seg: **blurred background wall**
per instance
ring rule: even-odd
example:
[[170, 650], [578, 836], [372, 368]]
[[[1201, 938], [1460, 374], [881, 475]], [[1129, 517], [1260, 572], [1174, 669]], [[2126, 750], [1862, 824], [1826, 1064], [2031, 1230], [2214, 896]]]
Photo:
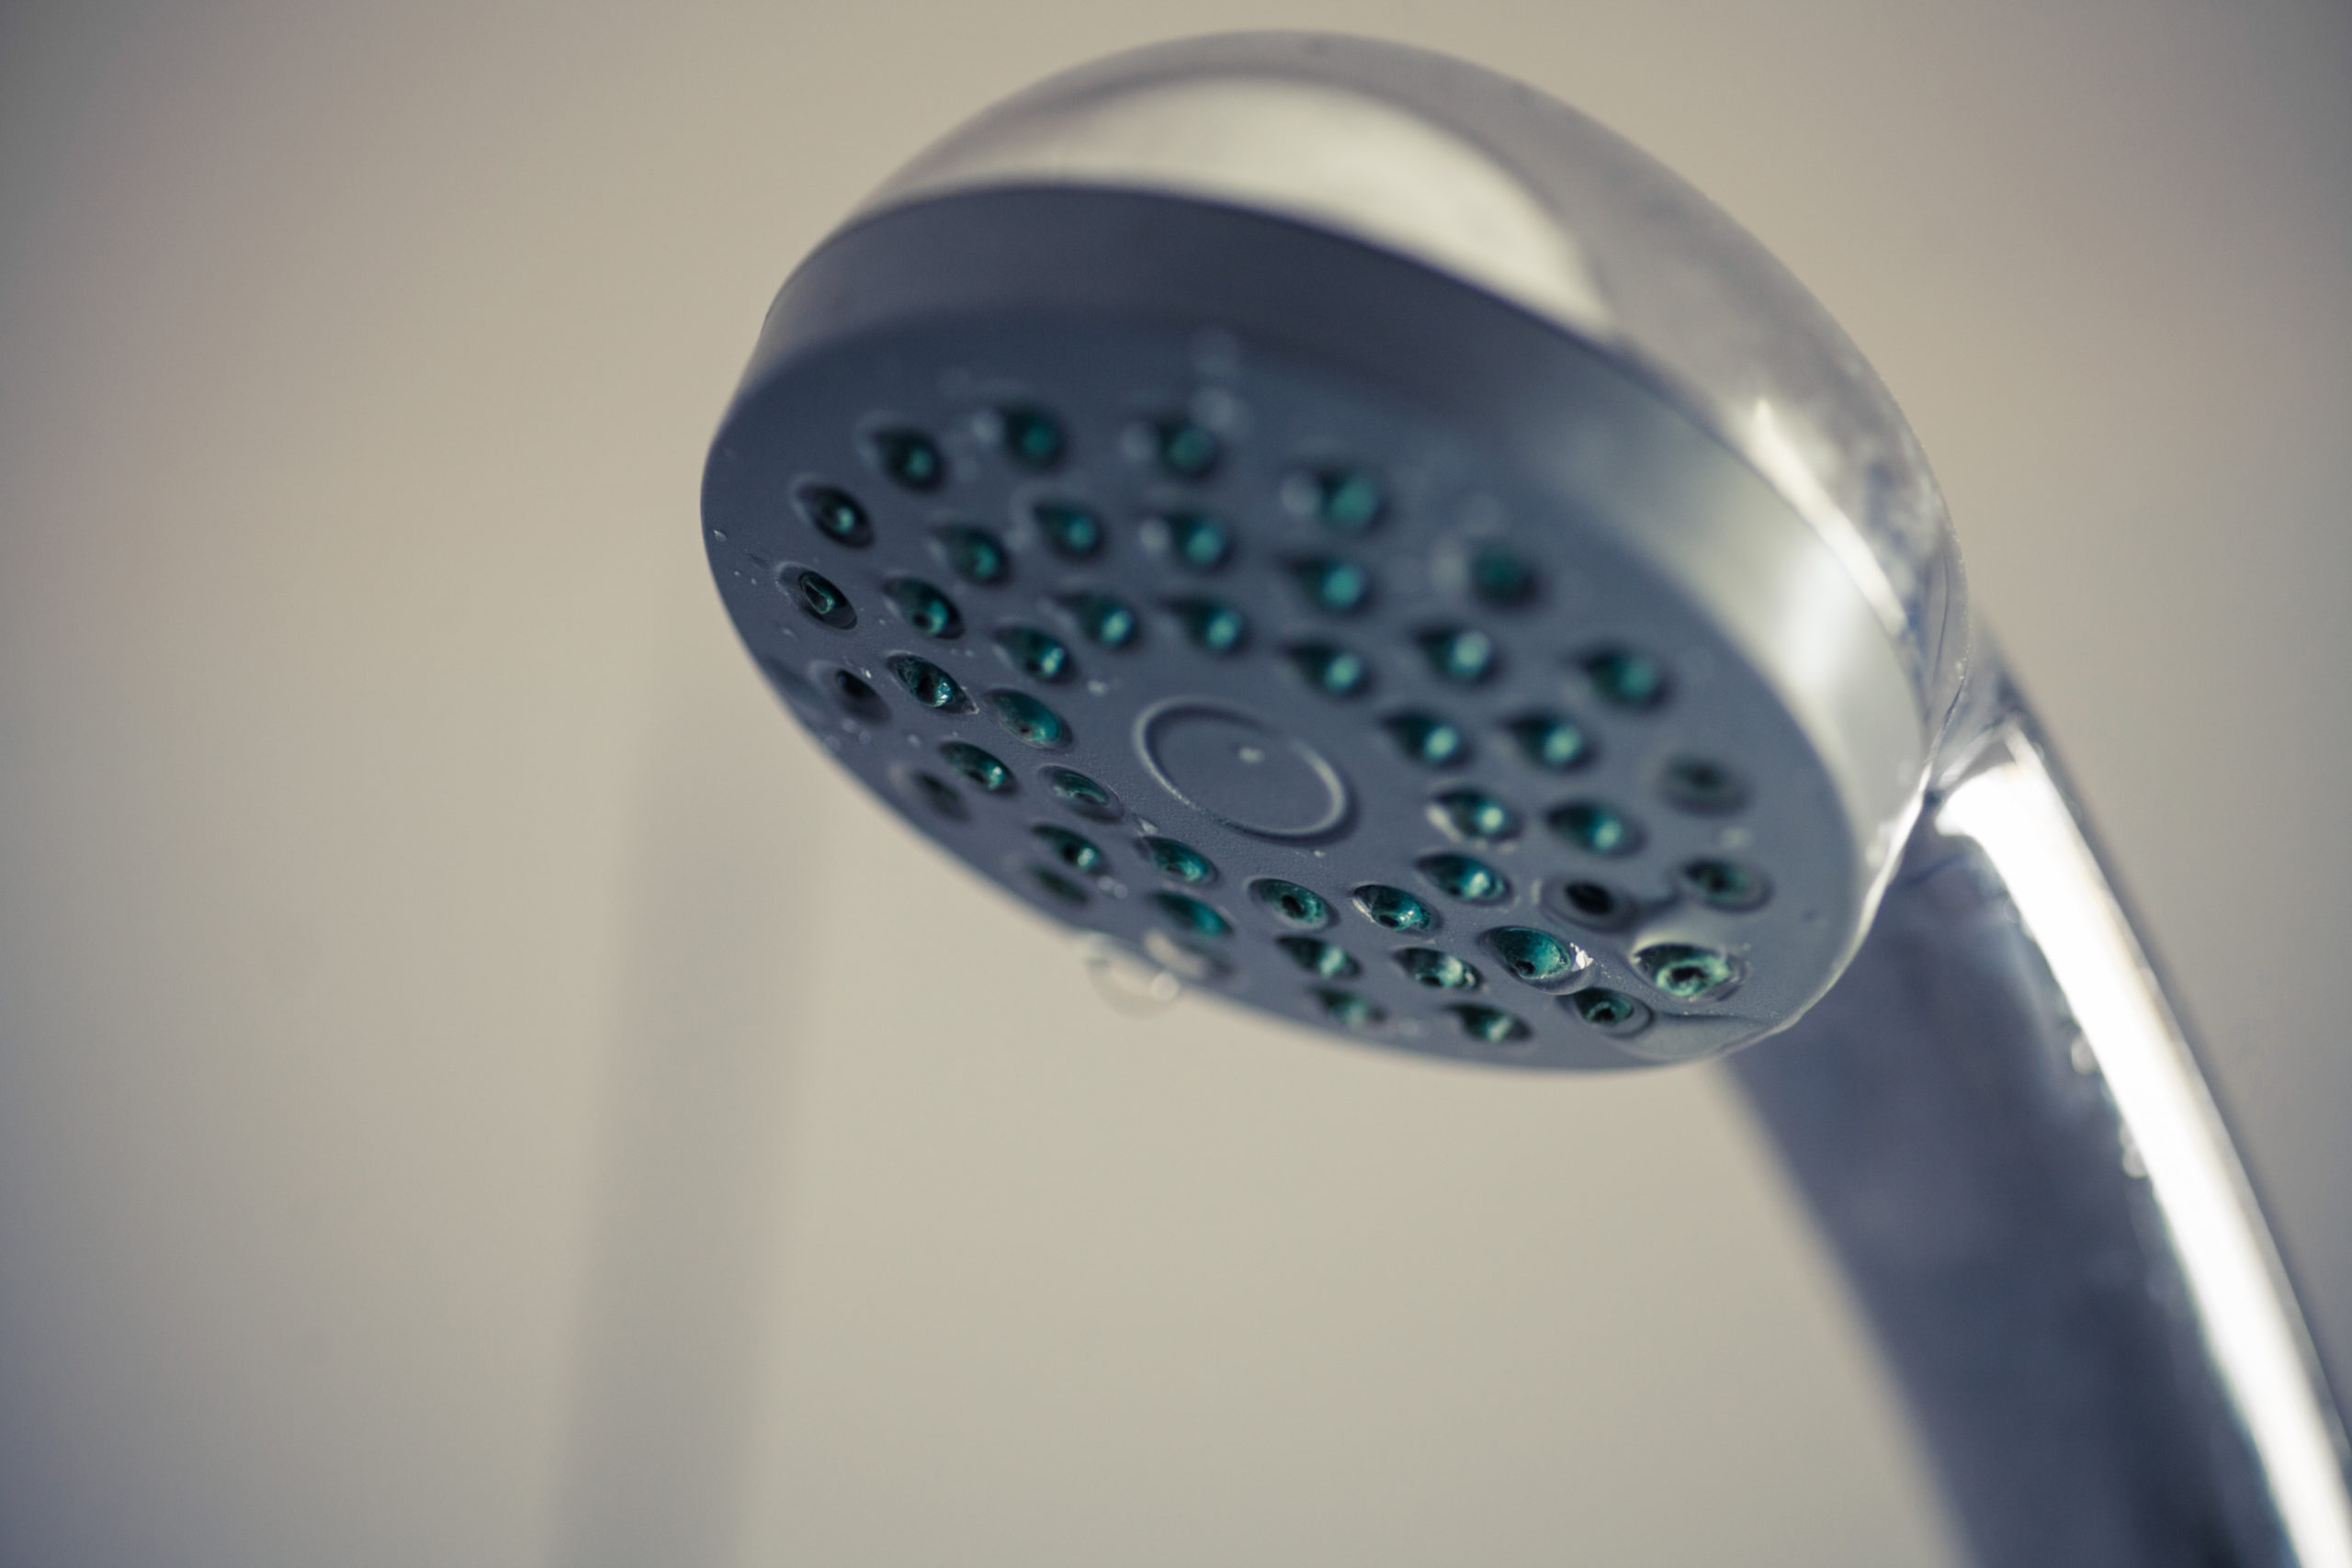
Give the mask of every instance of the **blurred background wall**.
[[2316, 4], [1599, 0], [785, 3], [749, 6], [0, 6], [0, 1560], [11, 1564], [1945, 1564], [1933, 1495], [1836, 1280], [1721, 1080], [1705, 1071], [1532, 1084], [1333, 1047], [1196, 1001], [1146, 1021], [1105, 1006], [1066, 943], [895, 829], [811, 755], [739, 653], [707, 582], [694, 516], [703, 445], [783, 274], [867, 186], [968, 112], [1052, 68], [1143, 39], [1246, 24], [1342, 27], [1443, 48], [1534, 80], [1660, 154], [1774, 246], [1849, 327], [1905, 402], [1949, 487], [1978, 592], [2048, 714], [2190, 1006], [2336, 1365], [2352, 1368], [2352, 1049], [2337, 989], [2351, 925], [2352, 10]]

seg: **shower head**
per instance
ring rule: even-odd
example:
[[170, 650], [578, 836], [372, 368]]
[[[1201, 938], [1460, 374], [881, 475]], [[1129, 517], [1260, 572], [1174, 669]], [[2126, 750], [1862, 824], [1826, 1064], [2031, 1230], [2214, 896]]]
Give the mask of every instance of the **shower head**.
[[1571, 111], [1472, 66], [1360, 39], [1257, 34], [1148, 48], [1057, 77], [979, 117], [903, 169], [786, 282], [708, 461], [703, 501], [711, 565], [740, 634], [786, 703], [842, 763], [925, 833], [1046, 914], [1228, 998], [1358, 1039], [1460, 1060], [1602, 1069], [1708, 1057], [1786, 1029], [1734, 1070], [1870, 1308], [1981, 1561], [2021, 1564], [2352, 1563], [2342, 1433], [2267, 1235], [2180, 1032], [2025, 709], [1973, 627], [1941, 499], [1905, 423], [1850, 343], [1757, 243], [1656, 164]]
[[1577, 114], [1473, 66], [1365, 40], [1263, 34], [1147, 48], [1054, 79], [977, 118], [913, 162], [805, 262], [783, 289], [709, 459], [703, 500], [711, 564], [739, 632], [789, 706], [842, 763], [925, 833], [1032, 905], [1222, 996], [1362, 1040], [1459, 1058], [1541, 1067], [1611, 1067], [1708, 1057], [1787, 1026], [1824, 994], [1857, 951], [1918, 808], [1929, 757], [1961, 682], [1966, 619], [1957, 560], [1934, 484], [1901, 416], [1838, 328], [1759, 246], [1662, 168]]

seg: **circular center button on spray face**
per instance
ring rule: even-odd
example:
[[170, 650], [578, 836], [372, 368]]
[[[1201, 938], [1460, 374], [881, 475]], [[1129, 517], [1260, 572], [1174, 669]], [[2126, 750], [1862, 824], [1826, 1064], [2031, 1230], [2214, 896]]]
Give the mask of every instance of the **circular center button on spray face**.
[[1181, 799], [1240, 831], [1274, 840], [1313, 838], [1330, 834], [1345, 822], [1349, 810], [1348, 788], [1338, 772], [1313, 749], [1243, 713], [1207, 702], [1179, 698], [1148, 710], [1138, 721], [1137, 740], [1144, 758], [1162, 784]]

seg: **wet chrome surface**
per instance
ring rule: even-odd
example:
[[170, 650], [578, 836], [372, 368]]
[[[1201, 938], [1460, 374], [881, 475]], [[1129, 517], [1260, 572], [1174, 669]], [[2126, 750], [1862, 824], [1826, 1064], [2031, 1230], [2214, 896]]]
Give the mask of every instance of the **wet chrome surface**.
[[1729, 1063], [1845, 1266], [1934, 1455], [1955, 1520], [1981, 1563], [2157, 1568], [2352, 1563], [2344, 1436], [2283, 1269], [2184, 1031], [2100, 866], [2028, 714], [2007, 694], [1931, 801], [1858, 959], [1826, 998], [1789, 1032]]

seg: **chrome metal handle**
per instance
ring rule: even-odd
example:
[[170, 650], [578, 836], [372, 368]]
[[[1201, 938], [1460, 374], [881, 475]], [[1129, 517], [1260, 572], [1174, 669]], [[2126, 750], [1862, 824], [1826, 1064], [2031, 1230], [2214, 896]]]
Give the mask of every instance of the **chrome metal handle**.
[[1983, 1564], [2079, 1568], [2352, 1568], [2352, 1521], [2343, 1432], [2278, 1257], [2185, 1035], [2024, 706], [2007, 694], [1930, 799], [1866, 944], [1831, 994], [1786, 1034], [1736, 1056], [1730, 1066], [1843, 1261], [1932, 1451], [1961, 1531]]

